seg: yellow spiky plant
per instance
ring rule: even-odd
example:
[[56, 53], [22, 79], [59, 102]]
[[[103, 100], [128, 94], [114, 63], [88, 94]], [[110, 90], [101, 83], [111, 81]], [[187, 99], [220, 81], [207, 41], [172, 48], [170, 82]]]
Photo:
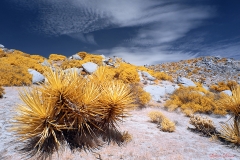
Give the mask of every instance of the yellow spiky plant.
[[[79, 149], [90, 150], [97, 147], [101, 144], [97, 138], [102, 137], [103, 141], [109, 141], [114, 140], [117, 142], [122, 142], [122, 137], [117, 128], [117, 123], [121, 121], [124, 117], [128, 116], [128, 111], [133, 108], [135, 104], [134, 102], [135, 98], [129, 85], [119, 81], [106, 81], [102, 82], [93, 78], [86, 79], [78, 75], [76, 71], [65, 73], [62, 69], [57, 69], [54, 71], [50, 69], [45, 70], [46, 83], [37, 88], [33, 87], [20, 93], [20, 97], [24, 103], [24, 104], [17, 106], [17, 113], [13, 126], [13, 130], [19, 138], [19, 140], [23, 141], [27, 144], [22, 149], [23, 151], [28, 153], [29, 156], [36, 156], [39, 158], [45, 159], [53, 154], [53, 152], [57, 151], [62, 144], [67, 143], [71, 150]], [[97, 75], [103, 72], [94, 73], [96, 77], [101, 77], [104, 75]]]
[[1, 85], [0, 88], [0, 98], [2, 98], [4, 93], [6, 93], [4, 91], [4, 87], [3, 89]]
[[240, 145], [240, 85], [236, 86], [238, 87], [233, 87], [232, 94], [232, 96], [225, 95], [223, 99], [220, 102], [219, 100], [219, 105], [221, 105], [225, 108], [232, 113], [232, 115], [231, 119], [234, 119], [232, 120], [234, 121], [229, 124], [224, 123], [224, 124], [220, 125], [222, 126], [222, 130], [219, 132], [221, 133], [220, 136], [221, 137], [237, 145]]

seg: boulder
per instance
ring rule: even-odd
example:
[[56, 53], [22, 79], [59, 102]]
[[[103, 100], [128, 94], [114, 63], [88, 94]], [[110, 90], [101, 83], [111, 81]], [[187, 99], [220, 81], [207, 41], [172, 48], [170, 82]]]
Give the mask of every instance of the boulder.
[[142, 71], [142, 75], [146, 77], [147, 77], [148, 80], [153, 81], [157, 79], [151, 75], [147, 72], [146, 71]]
[[232, 92], [229, 90], [225, 90], [220, 93], [222, 93], [226, 94], [230, 96], [232, 96]]
[[155, 85], [147, 85], [149, 86], [145, 86], [143, 89], [147, 92], [150, 93], [151, 96], [154, 101], [160, 101], [161, 97], [165, 96], [166, 92], [165, 87], [163, 87]]
[[168, 94], [173, 94], [174, 91], [180, 87], [177, 85], [176, 86], [170, 85], [166, 85], [164, 87], [165, 89], [165, 93]]
[[51, 67], [49, 66], [51, 66], [49, 62], [45, 59], [41, 64], [43, 66]]
[[145, 80], [143, 79], [141, 71], [138, 71], [138, 74], [141, 82]]
[[69, 59], [82, 60], [82, 58], [77, 54], [75, 54], [71, 56], [70, 57]]
[[87, 72], [91, 74], [92, 73], [96, 71], [98, 67], [98, 65], [92, 62], [89, 62], [82, 64], [83, 69]]
[[32, 73], [32, 83], [35, 84], [39, 83], [44, 82], [45, 78], [42, 74], [37, 71], [33, 69], [28, 69], [28, 71], [31, 75]]
[[183, 84], [183, 86], [188, 87], [188, 86], [192, 86], [195, 87], [196, 86], [194, 82], [191, 80], [187, 78], [183, 77], [177, 77], [177, 83], [179, 84]]

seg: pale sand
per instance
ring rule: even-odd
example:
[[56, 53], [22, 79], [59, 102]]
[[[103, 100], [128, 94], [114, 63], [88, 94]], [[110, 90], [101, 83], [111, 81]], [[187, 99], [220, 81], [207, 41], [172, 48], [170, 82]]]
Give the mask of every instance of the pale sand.
[[[72, 153], [67, 149], [58, 154], [54, 154], [53, 160], [79, 160], [83, 159], [90, 160], [98, 159], [109, 160], [116, 160], [120, 159], [129, 160], [188, 160], [194, 159], [205, 160], [211, 159], [220, 160], [226, 159], [227, 160], [235, 160], [240, 159], [240, 148], [230, 148], [229, 146], [221, 144], [219, 141], [211, 141], [210, 138], [204, 137], [187, 129], [188, 125], [192, 127], [189, 123], [189, 118], [184, 116], [181, 112], [168, 112], [161, 107], [159, 108], [148, 107], [140, 110], [131, 111], [132, 116], [126, 119], [125, 122], [119, 124], [121, 131], [128, 131], [132, 136], [132, 141], [120, 147], [115, 144], [106, 145], [97, 150], [93, 153], [80, 152]], [[5, 93], [4, 98], [0, 99], [0, 159], [7, 160], [20, 160], [21, 156], [16, 151], [15, 146], [9, 143], [10, 141], [15, 140], [11, 133], [6, 130], [9, 125], [9, 121], [15, 112], [14, 111], [15, 105], [21, 102], [18, 96], [17, 88], [22, 88], [20, 87], [5, 87]], [[176, 123], [176, 132], [170, 133], [160, 131], [156, 124], [151, 123], [149, 117], [147, 116], [148, 112], [154, 110], [159, 110], [168, 118]], [[219, 127], [219, 122], [228, 120], [229, 116], [223, 117], [209, 116], [214, 122], [217, 127]]]

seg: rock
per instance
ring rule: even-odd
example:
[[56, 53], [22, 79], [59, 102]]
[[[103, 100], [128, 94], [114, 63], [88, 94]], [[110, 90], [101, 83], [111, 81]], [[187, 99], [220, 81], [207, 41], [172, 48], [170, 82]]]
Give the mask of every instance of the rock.
[[75, 54], [71, 56], [70, 57], [69, 59], [79, 60], [83, 60], [82, 59], [78, 54]]
[[75, 68], [69, 68], [64, 70], [64, 73], [73, 72], [75, 72], [76, 71], [78, 75], [80, 75], [82, 70], [83, 70], [83, 68], [79, 68], [73, 67]]
[[176, 85], [177, 86], [170, 85], [166, 85], [164, 86], [165, 88], [165, 93], [168, 94], [173, 94], [174, 91], [180, 87]]
[[222, 93], [226, 94], [230, 96], [232, 96], [232, 92], [229, 90], [225, 90], [220, 93]]
[[204, 85], [203, 84], [203, 88], [207, 90], [208, 91], [209, 91], [209, 87], [208, 87]]
[[4, 45], [0, 44], [0, 48], [4, 48]]
[[147, 92], [149, 92], [152, 97], [153, 100], [156, 101], [160, 101], [161, 97], [165, 96], [166, 92], [165, 87], [163, 87], [155, 85], [147, 85], [149, 86], [145, 86], [143, 89]]
[[37, 71], [33, 69], [28, 69], [28, 71], [31, 75], [32, 73], [32, 83], [34, 84], [44, 82], [45, 78], [42, 74]]
[[143, 79], [141, 71], [138, 71], [138, 74], [141, 82], [145, 80]]
[[148, 80], [153, 81], [157, 79], [151, 75], [147, 72], [146, 71], [142, 71], [142, 75], [146, 77], [147, 77]]
[[195, 87], [196, 86], [194, 82], [191, 80], [187, 78], [183, 77], [177, 77], [177, 83], [182, 84], [184, 85], [182, 86], [189, 87], [187, 86], [191, 86]]
[[51, 66], [49, 62], [45, 59], [41, 64], [43, 66], [51, 67], [49, 66]]
[[92, 62], [89, 62], [82, 64], [83, 68], [86, 72], [90, 73], [90, 74], [96, 71], [98, 67], [98, 65]]

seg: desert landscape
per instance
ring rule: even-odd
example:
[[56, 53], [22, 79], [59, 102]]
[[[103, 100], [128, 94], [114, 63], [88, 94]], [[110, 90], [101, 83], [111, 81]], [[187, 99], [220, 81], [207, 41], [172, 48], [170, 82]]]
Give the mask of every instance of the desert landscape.
[[[182, 65], [187, 63], [181, 61], [176, 63], [151, 66], [135, 66], [117, 57], [107, 58], [102, 55], [95, 55], [84, 52], [80, 52], [67, 58], [62, 55], [53, 54], [47, 59], [38, 55], [30, 55], [19, 51], [2, 49], [1, 54], [2, 66], [9, 66], [8, 70], [1, 68], [2, 74], [1, 78], [0, 119], [0, 159], [9, 160], [32, 159], [74, 160], [83, 159], [100, 159], [104, 160], [121, 159], [131, 160], [150, 159], [157, 160], [164, 159], [175, 160], [198, 159], [202, 160], [209, 159], [240, 159], [239, 148], [239, 137], [238, 132], [234, 126], [226, 128], [228, 123], [234, 118], [238, 116], [238, 76], [232, 76], [231, 80], [228, 75], [235, 75], [239, 74], [238, 62], [231, 59], [212, 57], [188, 60], [187, 65], [188, 70], [182, 69]], [[77, 132], [66, 132], [67, 128], [61, 127], [69, 125], [71, 130], [75, 122], [74, 117], [85, 116], [86, 120], [79, 120], [84, 125], [89, 125], [96, 134], [98, 147], [93, 146], [88, 143], [86, 138], [80, 139], [79, 145], [77, 139], [72, 138]], [[57, 128], [53, 127], [53, 132], [64, 134], [66, 142], [61, 140], [61, 136], [57, 135], [55, 140], [50, 140], [52, 132], [44, 130], [52, 127], [42, 128], [51, 115]], [[120, 141], [115, 140], [109, 135], [104, 133], [114, 128], [118, 130]], [[91, 122], [97, 125], [103, 125], [103, 129], [91, 126]], [[230, 72], [227, 76], [221, 73], [226, 70]], [[81, 102], [87, 106], [82, 111]], [[217, 68], [222, 68], [222, 72], [216, 73]], [[203, 75], [207, 63], [208, 72]], [[58, 139], [61, 144], [57, 147], [51, 144], [58, 144]], [[229, 70], [229, 66], [234, 66], [233, 70]], [[33, 138], [37, 138], [39, 142], [35, 142]], [[48, 156], [40, 156], [42, 152]], [[20, 140], [17, 138], [26, 138], [26, 140]], [[72, 121], [71, 125], [66, 120]], [[85, 129], [80, 124], [80, 129]], [[113, 125], [106, 127], [108, 123]], [[62, 121], [63, 117], [68, 119]], [[175, 66], [174, 71], [171, 66]], [[215, 78], [210, 79], [215, 74]], [[43, 140], [38, 139], [43, 136]], [[235, 97], [236, 102], [232, 101]]]
[[[99, 150], [95, 150], [92, 152], [86, 152], [84, 151], [73, 153], [66, 147], [60, 153], [52, 155], [54, 160], [76, 160], [81, 159], [85, 160], [96, 159], [110, 160], [115, 159], [134, 160], [132, 159], [141, 160], [161, 160], [170, 159], [188, 160], [195, 159], [204, 160], [208, 159], [227, 160], [236, 160], [240, 158], [239, 149], [229, 145], [225, 145], [218, 141], [210, 138], [202, 136], [198, 133], [193, 132], [187, 129], [189, 127], [194, 127], [189, 124], [189, 118], [179, 111], [171, 112], [167, 111], [163, 108], [163, 104], [159, 104], [159, 107], [147, 107], [142, 109], [138, 109], [131, 112], [131, 116], [118, 125], [121, 131], [127, 131], [132, 136], [132, 140], [123, 144], [121, 147], [116, 144], [106, 144], [99, 148]], [[18, 90], [22, 90], [22, 87], [4, 87], [6, 93], [0, 101], [1, 128], [0, 137], [1, 159], [6, 160], [21, 160], [21, 155], [14, 149], [19, 145], [10, 142], [15, 139], [7, 129], [11, 117], [14, 113], [15, 106], [21, 102], [18, 96]], [[150, 122], [150, 118], [146, 115], [152, 110], [156, 110], [160, 111], [170, 119], [176, 123], [176, 131], [171, 133], [160, 131], [156, 124]], [[220, 122], [228, 121], [229, 116], [224, 116], [218, 117], [209, 115], [209, 116], [218, 127]]]

